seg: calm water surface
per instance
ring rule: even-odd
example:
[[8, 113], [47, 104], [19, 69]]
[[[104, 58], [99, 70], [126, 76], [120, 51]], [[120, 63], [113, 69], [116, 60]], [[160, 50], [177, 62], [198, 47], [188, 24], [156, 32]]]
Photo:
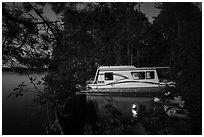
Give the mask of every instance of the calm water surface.
[[[14, 96], [8, 98], [8, 95], [13, 92], [13, 89], [23, 82], [29, 86], [30, 88], [34, 88], [30, 83], [28, 75], [24, 74], [20, 74], [15, 72], [3, 72], [2, 75], [2, 102], [3, 100], [2, 110], [3, 134], [27, 134], [31, 135], [38, 134], [45, 134], [45, 129], [43, 125], [46, 121], [46, 113], [44, 108], [35, 105], [33, 101], [36, 95], [27, 95], [15, 98]], [[107, 96], [87, 96], [87, 97], [83, 95], [82, 97], [75, 97], [70, 100], [67, 104], [67, 110], [71, 115], [69, 119], [66, 118], [61, 120], [62, 124], [64, 123], [65, 129], [67, 131], [67, 134], [83, 134], [83, 128], [87, 121], [96, 123], [98, 119], [104, 119], [107, 113], [104, 109], [104, 106], [110, 104], [123, 114], [120, 118], [126, 120], [131, 119], [133, 115], [132, 110], [133, 105], [137, 105], [140, 111], [143, 107], [147, 111], [151, 111], [152, 107], [152, 98], [145, 97], [141, 98], [129, 96], [130, 97], [112, 96], [113, 97]], [[47, 73], [43, 73], [37, 74], [38, 73], [33, 73], [29, 75], [33, 77], [38, 80], [37, 81], [41, 79]], [[43, 92], [43, 86], [37, 87]], [[140, 129], [135, 128], [138, 132]]]
[[[33, 100], [35, 97], [35, 95], [28, 95], [22, 96], [17, 98], [13, 96], [9, 98], [8, 97], [9, 94], [13, 92], [13, 89], [23, 82], [29, 86], [31, 88], [33, 88], [29, 81], [28, 75], [24, 74], [20, 74], [16, 72], [2, 72], [2, 129], [2, 133], [5, 134], [44, 134], [43, 123], [45, 121], [45, 117], [43, 108], [38, 107], [34, 104]], [[37, 74], [37, 73], [34, 73], [29, 75], [39, 80], [47, 73], [43, 73]], [[43, 91], [43, 87], [39, 85], [39, 89]]]

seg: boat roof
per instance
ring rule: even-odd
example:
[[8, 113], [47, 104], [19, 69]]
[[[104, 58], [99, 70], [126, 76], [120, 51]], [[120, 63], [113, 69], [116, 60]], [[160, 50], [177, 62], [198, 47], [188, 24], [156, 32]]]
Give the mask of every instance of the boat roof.
[[134, 70], [137, 68], [133, 66], [100, 66], [98, 69], [98, 70], [103, 71], [119, 71], [130, 70]]
[[127, 71], [142, 70], [155, 70], [157, 68], [170, 68], [168, 67], [145, 67], [137, 68], [134, 66], [100, 66], [98, 69], [98, 70], [103, 71]]

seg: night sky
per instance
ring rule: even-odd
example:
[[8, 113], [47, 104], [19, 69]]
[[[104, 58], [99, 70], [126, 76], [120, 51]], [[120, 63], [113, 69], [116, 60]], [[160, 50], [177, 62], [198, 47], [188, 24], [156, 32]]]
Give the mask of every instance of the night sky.
[[[155, 3], [153, 2], [143, 2], [142, 4], [141, 2], [141, 6], [140, 8], [141, 12], [145, 13], [151, 23], [153, 22], [153, 18], [151, 17], [156, 17], [159, 13], [159, 9], [156, 9], [154, 6]], [[57, 17], [53, 11], [52, 11], [50, 6], [48, 5], [46, 5], [44, 11], [44, 15], [48, 17], [49, 19], [53, 21], [57, 19]]]
[[[159, 9], [155, 8], [154, 6], [155, 2], [141, 2], [140, 5], [140, 11], [144, 13], [151, 23], [152, 23], [154, 19], [153, 17], [156, 17], [159, 13]], [[44, 16], [45, 16], [51, 20], [49, 21], [53, 21], [57, 20], [58, 17], [56, 15], [52, 10], [50, 5], [47, 4], [44, 8]], [[202, 11], [202, 3], [200, 2], [194, 2], [194, 4], [196, 4]], [[31, 14], [35, 14], [34, 12]], [[9, 4], [8, 2], [7, 4], [9, 5]], [[10, 3], [10, 5], [11, 4], [13, 3]], [[37, 15], [36, 17], [38, 17]]]
[[145, 2], [141, 4], [141, 6], [140, 10], [144, 13], [145, 13], [151, 23], [153, 22], [153, 17], [156, 17], [159, 13], [159, 9], [156, 9], [154, 6], [155, 3], [153, 2]]

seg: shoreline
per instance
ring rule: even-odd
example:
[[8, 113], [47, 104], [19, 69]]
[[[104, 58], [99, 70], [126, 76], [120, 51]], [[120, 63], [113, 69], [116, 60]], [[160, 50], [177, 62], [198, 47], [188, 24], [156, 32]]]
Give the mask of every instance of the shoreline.
[[8, 72], [12, 71], [20, 73], [36, 72], [38, 73], [41, 72], [45, 72], [50, 70], [47, 68], [40, 69], [36, 68], [2, 68], [2, 72]]

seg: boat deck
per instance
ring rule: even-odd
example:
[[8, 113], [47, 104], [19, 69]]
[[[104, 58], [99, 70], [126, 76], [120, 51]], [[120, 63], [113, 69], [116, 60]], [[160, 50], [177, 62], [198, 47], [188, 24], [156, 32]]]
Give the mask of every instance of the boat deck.
[[86, 90], [78, 92], [76, 93], [79, 94], [83, 95], [84, 94], [90, 96], [138, 96], [142, 97], [146, 96], [144, 97], [160, 96], [164, 95], [164, 88], [159, 88], [158, 90], [158, 87], [153, 87], [149, 88], [119, 88], [103, 89], [98, 89]]

